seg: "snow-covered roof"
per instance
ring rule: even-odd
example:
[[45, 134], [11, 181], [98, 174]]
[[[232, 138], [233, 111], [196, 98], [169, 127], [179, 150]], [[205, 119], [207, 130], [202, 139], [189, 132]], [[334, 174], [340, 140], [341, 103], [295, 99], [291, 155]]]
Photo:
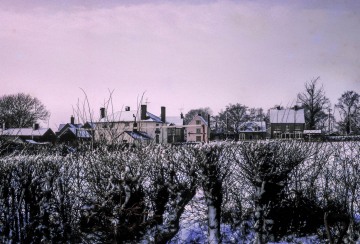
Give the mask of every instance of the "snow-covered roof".
[[50, 128], [40, 128], [35, 130], [32, 128], [13, 128], [2, 131], [4, 132], [1, 133], [6, 136], [42, 136], [49, 130], [52, 132]]
[[305, 123], [304, 110], [305, 109], [300, 109], [296, 110], [292, 109], [284, 109], [280, 110], [276, 109], [271, 109], [270, 112], [270, 123]]
[[126, 131], [124, 132], [133, 138], [133, 139], [138, 140], [152, 140], [152, 139], [146, 132], [136, 131]]
[[138, 119], [137, 111], [133, 110], [129, 110], [131, 111], [122, 111], [116, 112], [101, 119], [100, 118], [100, 122], [130, 122], [134, 121], [134, 116]]
[[96, 128], [96, 124], [92, 122], [86, 122], [83, 126], [83, 128], [92, 128], [92, 129]]
[[[146, 116], [149, 118], [144, 121], [152, 121], [159, 123], [162, 123], [161, 118], [149, 112], [146, 112]], [[145, 120], [141, 120], [143, 121]]]
[[320, 134], [323, 132], [320, 130], [304, 130], [303, 133], [306, 134]]
[[[141, 120], [140, 119], [140, 115], [136, 110], [133, 110], [129, 111], [120, 111], [105, 117], [100, 120], [100, 122], [133, 122], [134, 120], [134, 116], [135, 116], [137, 121]], [[149, 112], [146, 112], [147, 119], [140, 121], [150, 121], [160, 123], [162, 123], [161, 118]]]
[[67, 132], [68, 131], [69, 131], [77, 137], [80, 138], [91, 138], [91, 136], [89, 132], [83, 129], [77, 128], [68, 128]]
[[166, 122], [171, 125], [183, 125], [183, 119], [179, 116], [167, 116], [166, 118]]
[[197, 115], [193, 117], [193, 119], [189, 122], [189, 126], [191, 124], [195, 124], [195, 122], [193, 121], [199, 120], [203, 123], [201, 124], [205, 124], [207, 127], [208, 123], [201, 115]]
[[240, 125], [240, 132], [266, 132], [266, 123], [263, 121], [247, 121], [249, 122], [245, 122]]
[[51, 143], [49, 142], [37, 142], [33, 140], [25, 140], [26, 142], [30, 144], [41, 145], [48, 145]]
[[67, 126], [71, 128], [81, 128], [82, 126], [82, 124], [74, 124], [68, 123], [66, 124], [61, 124], [59, 125], [58, 132], [62, 132], [60, 131], [62, 130]]

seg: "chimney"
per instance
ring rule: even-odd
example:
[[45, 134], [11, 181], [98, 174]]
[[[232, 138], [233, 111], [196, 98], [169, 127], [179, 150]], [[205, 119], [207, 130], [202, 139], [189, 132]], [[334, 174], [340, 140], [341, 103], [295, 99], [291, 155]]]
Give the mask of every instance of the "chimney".
[[75, 124], [75, 120], [74, 116], [72, 116], [71, 115], [70, 122], [73, 126]]
[[141, 105], [141, 118], [139, 119], [144, 120], [146, 120], [147, 116], [146, 117], [147, 111], [147, 105]]
[[126, 106], [125, 109], [125, 111], [130, 111], [130, 106]]
[[133, 131], [136, 132], [138, 131], [136, 119], [136, 117], [133, 113], [134, 120], [133, 127]]
[[100, 119], [106, 118], [105, 117], [105, 109], [106, 108], [102, 107], [100, 109]]
[[166, 123], [166, 107], [162, 106], [161, 109], [161, 121], [164, 123]]
[[208, 113], [207, 118], [208, 126], [210, 129], [210, 115]]
[[39, 124], [38, 123], [34, 123], [33, 126], [33, 130], [38, 130], [39, 128]]
[[184, 119], [184, 116], [182, 112], [181, 111], [180, 118], [183, 119]]

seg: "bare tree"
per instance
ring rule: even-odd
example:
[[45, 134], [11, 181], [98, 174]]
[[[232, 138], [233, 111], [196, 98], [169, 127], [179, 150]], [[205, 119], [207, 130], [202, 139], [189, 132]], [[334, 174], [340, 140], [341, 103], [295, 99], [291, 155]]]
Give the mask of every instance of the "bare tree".
[[321, 78], [319, 77], [314, 79], [309, 82], [305, 83], [305, 91], [298, 94], [298, 100], [302, 105], [305, 110], [305, 118], [308, 128], [313, 130], [316, 129], [321, 129], [320, 127], [324, 124], [323, 121], [327, 119], [326, 109], [329, 107], [329, 99], [325, 96], [325, 92], [323, 86], [318, 87], [318, 80]]
[[0, 98], [0, 122], [5, 123], [6, 128], [16, 128], [31, 127], [35, 123], [39, 121], [44, 121], [48, 119], [50, 115], [49, 111], [45, 107], [38, 99], [27, 94], [21, 93], [11, 95], [5, 95]]
[[208, 115], [212, 115], [212, 110], [208, 107], [203, 107], [205, 108], [192, 109], [188, 112], [185, 114], [184, 119], [184, 124], [188, 124], [194, 117], [195, 116], [199, 114], [205, 119], [207, 119]]
[[336, 106], [340, 111], [340, 116], [341, 114], [342, 119], [338, 124], [340, 128], [340, 130], [346, 133], [347, 134], [360, 131], [360, 95], [354, 91], [345, 91], [347, 92], [343, 93], [338, 102]]
[[223, 200], [223, 194], [225, 187], [225, 180], [229, 174], [231, 162], [229, 160], [229, 151], [225, 145], [221, 144], [211, 144], [207, 145], [203, 145], [200, 149], [203, 155], [198, 160], [200, 178], [200, 182], [204, 195], [207, 208], [208, 232], [208, 242], [214, 244], [221, 243], [220, 227], [221, 219], [221, 212]]
[[184, 146], [182, 147], [177, 146], [173, 147], [169, 146], [156, 146], [151, 160], [148, 166], [147, 172], [149, 172], [149, 180], [152, 184], [147, 189], [153, 212], [153, 219], [149, 218], [149, 221], [155, 224], [150, 224], [150, 229], [146, 232], [152, 233], [146, 237], [149, 241], [153, 240], [157, 243], [168, 243], [178, 232], [180, 228], [180, 219], [187, 205], [193, 198], [198, 188], [198, 166], [196, 162], [198, 158], [199, 152], [196, 148]]
[[250, 117], [247, 112], [247, 107], [241, 104], [237, 103], [238, 104], [229, 104], [223, 112], [222, 110], [219, 114], [219, 126], [223, 132], [227, 133], [231, 133], [235, 134], [235, 136], [239, 134], [240, 130], [240, 126], [243, 122], [247, 121]]
[[359, 199], [360, 193], [359, 189], [360, 183], [360, 163], [359, 152], [360, 146], [359, 142], [353, 141], [349, 141], [345, 142], [335, 142], [331, 144], [332, 157], [330, 161], [328, 177], [329, 185], [327, 199], [328, 205], [335, 203], [337, 203], [339, 207], [328, 210], [324, 219], [328, 237], [330, 243], [343, 243], [345, 238], [348, 243], [355, 243], [360, 234], [359, 231], [359, 224], [356, 220], [356, 214], [360, 211]]
[[284, 189], [287, 187], [290, 174], [294, 169], [306, 159], [307, 155], [307, 148], [304, 144], [297, 142], [286, 142], [274, 141], [272, 142], [260, 142], [239, 144], [238, 150], [241, 152], [235, 151], [234, 157], [242, 171], [242, 174], [255, 189], [254, 203], [255, 207], [255, 243], [264, 243], [268, 241], [274, 241], [276, 237], [272, 228], [277, 220], [276, 209], [284, 198]]

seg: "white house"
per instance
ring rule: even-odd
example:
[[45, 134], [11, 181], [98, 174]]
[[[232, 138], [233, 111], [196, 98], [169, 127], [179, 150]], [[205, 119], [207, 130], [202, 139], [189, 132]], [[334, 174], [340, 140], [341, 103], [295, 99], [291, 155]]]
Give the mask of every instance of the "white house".
[[101, 117], [99, 122], [91, 123], [95, 125], [95, 140], [104, 140], [114, 142], [124, 142], [131, 143], [135, 140], [142, 140], [148, 142], [153, 141], [157, 143], [168, 143], [168, 136], [169, 128], [182, 127], [182, 119], [176, 119], [173, 117], [166, 117], [166, 107], [161, 107], [160, 116], [157, 116], [147, 111], [147, 105], [141, 105], [141, 110], [131, 110], [130, 107], [125, 107], [125, 111], [120, 111], [106, 116], [106, 112], [104, 108], [101, 109]]

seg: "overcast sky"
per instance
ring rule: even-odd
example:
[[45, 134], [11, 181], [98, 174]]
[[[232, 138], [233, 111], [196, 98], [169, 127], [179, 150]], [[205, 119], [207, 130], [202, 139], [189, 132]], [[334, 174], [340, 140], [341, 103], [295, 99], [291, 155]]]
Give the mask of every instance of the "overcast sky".
[[266, 109], [276, 104], [289, 105], [295, 104], [297, 93], [304, 89], [304, 83], [319, 76], [327, 94], [333, 105], [345, 90], [354, 90], [360, 93], [360, 1], [191, 1], [146, 1], [76, 0], [72, 1], [44, 0], [1, 0], [0, 5], [0, 95], [24, 92], [39, 98], [51, 112], [49, 124], [52, 129], [63, 122], [68, 122], [79, 99], [84, 100], [82, 89], [86, 92], [95, 117], [99, 116], [99, 109], [109, 97], [109, 91], [114, 90], [112, 99], [115, 112], [126, 106], [135, 108], [138, 99], [145, 91], [144, 100], [147, 99], [150, 112], [160, 115], [160, 106], [167, 106], [167, 115], [179, 115], [181, 110], [185, 113], [192, 108], [210, 107], [215, 115], [229, 103], [240, 103], [252, 107], [262, 107]]

